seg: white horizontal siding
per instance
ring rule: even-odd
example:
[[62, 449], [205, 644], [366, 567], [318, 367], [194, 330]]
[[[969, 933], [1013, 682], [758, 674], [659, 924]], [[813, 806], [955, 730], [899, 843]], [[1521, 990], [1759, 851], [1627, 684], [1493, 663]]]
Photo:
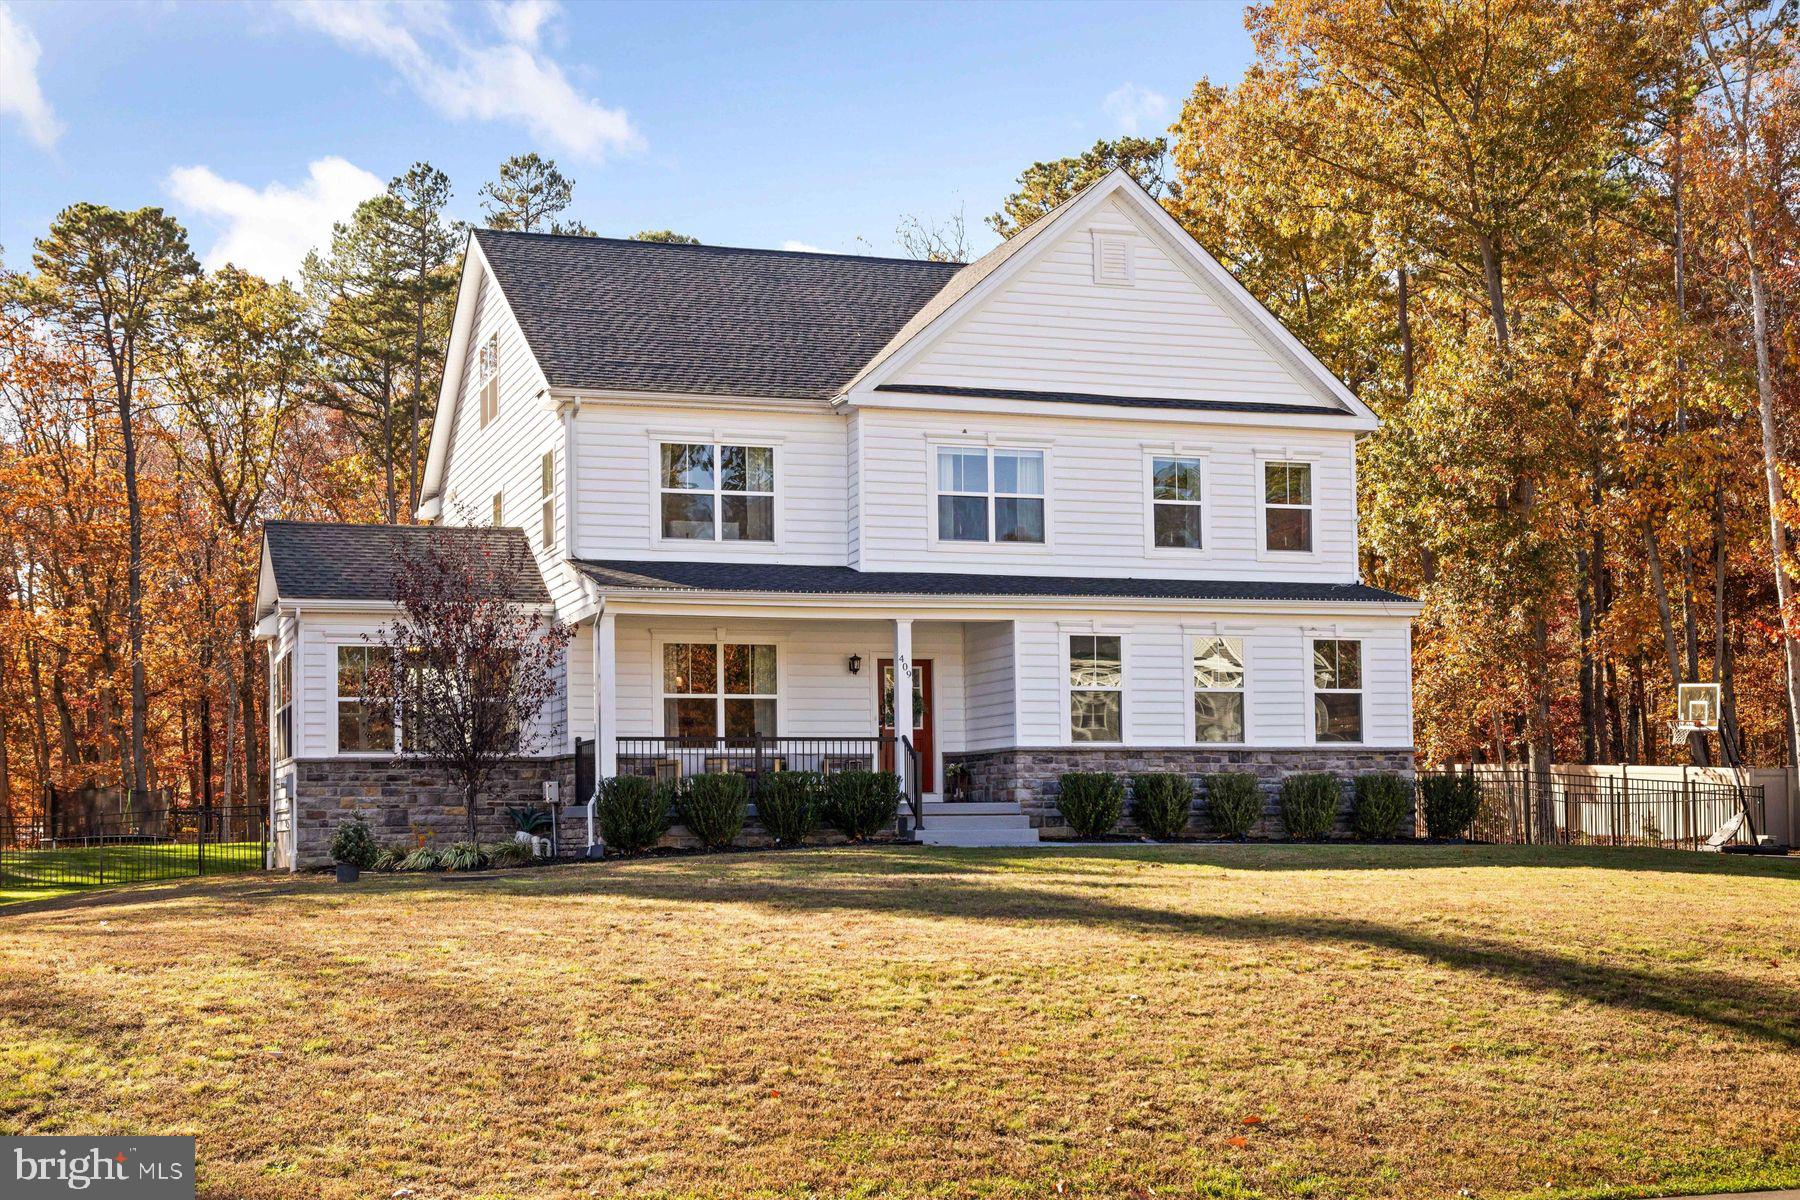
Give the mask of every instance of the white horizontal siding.
[[[1278, 402], [1332, 408], [1248, 331], [1187, 266], [1181, 265], [1117, 201], [1108, 201], [1084, 223], [1070, 227], [1036, 261], [967, 316], [894, 379], [901, 383], [1197, 399]], [[1095, 233], [1125, 239], [1136, 264], [1134, 286], [1110, 286], [1094, 283], [1093, 240]]]
[[966, 624], [964, 632], [968, 749], [991, 749], [1013, 745], [1015, 696], [1013, 629], [1011, 622], [996, 621]]

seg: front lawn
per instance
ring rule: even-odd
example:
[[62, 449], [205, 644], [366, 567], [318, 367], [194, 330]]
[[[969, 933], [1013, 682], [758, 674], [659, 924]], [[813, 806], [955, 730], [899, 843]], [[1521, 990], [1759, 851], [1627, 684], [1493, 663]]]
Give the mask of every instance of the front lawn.
[[1800, 864], [1668, 852], [1250, 846], [966, 851], [891, 848], [685, 858], [533, 870], [497, 878], [386, 877], [343, 888], [321, 877], [210, 879], [8, 909], [0, 918], [0, 1133], [198, 1133], [202, 1196], [244, 1198], [667, 1196], [1594, 1196], [1800, 1185]]

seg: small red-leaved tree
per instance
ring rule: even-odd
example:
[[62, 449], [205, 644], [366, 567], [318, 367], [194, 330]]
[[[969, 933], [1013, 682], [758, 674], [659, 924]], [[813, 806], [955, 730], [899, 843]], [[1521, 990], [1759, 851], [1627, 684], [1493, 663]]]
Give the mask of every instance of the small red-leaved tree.
[[549, 613], [514, 599], [513, 581], [537, 568], [521, 542], [446, 529], [417, 535], [400, 553], [393, 587], [399, 615], [368, 642], [379, 650], [366, 676], [364, 701], [375, 711], [398, 718], [400, 754], [432, 762], [463, 791], [469, 841], [477, 841], [476, 804], [494, 774], [509, 758], [534, 752], [548, 738], [540, 714], [557, 693], [561, 662], [573, 631]]

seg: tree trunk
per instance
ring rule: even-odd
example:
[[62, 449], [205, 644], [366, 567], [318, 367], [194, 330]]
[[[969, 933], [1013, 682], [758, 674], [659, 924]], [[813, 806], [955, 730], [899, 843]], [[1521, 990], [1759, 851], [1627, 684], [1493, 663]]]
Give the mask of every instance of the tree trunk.
[[133, 809], [147, 799], [145, 743], [147, 722], [147, 685], [143, 651], [143, 539], [142, 516], [137, 477], [137, 460], [130, 375], [115, 371], [118, 390], [118, 411], [122, 435], [123, 478], [128, 507], [128, 606], [127, 615], [131, 684], [130, 745], [130, 783]]
[[472, 783], [465, 783], [464, 788], [465, 811], [468, 839], [471, 843], [478, 842], [476, 814], [476, 805], [479, 793], [478, 787]]
[[239, 723], [242, 735], [244, 783], [242, 794], [244, 804], [256, 805], [262, 791], [264, 776], [259, 759], [259, 743], [258, 730], [263, 727], [257, 712], [259, 658], [253, 636], [252, 608], [247, 602], [239, 605], [239, 635], [242, 657], [237, 680], [238, 689]]

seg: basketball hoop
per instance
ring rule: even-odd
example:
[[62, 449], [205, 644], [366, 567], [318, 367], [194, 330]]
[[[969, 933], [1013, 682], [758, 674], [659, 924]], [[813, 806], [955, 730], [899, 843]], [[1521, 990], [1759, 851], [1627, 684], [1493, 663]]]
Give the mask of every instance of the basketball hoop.
[[1721, 707], [1721, 689], [1718, 683], [1683, 683], [1678, 686], [1676, 706], [1676, 719], [1669, 722], [1671, 745], [1678, 746], [1684, 744], [1696, 733], [1704, 735], [1718, 732]]

